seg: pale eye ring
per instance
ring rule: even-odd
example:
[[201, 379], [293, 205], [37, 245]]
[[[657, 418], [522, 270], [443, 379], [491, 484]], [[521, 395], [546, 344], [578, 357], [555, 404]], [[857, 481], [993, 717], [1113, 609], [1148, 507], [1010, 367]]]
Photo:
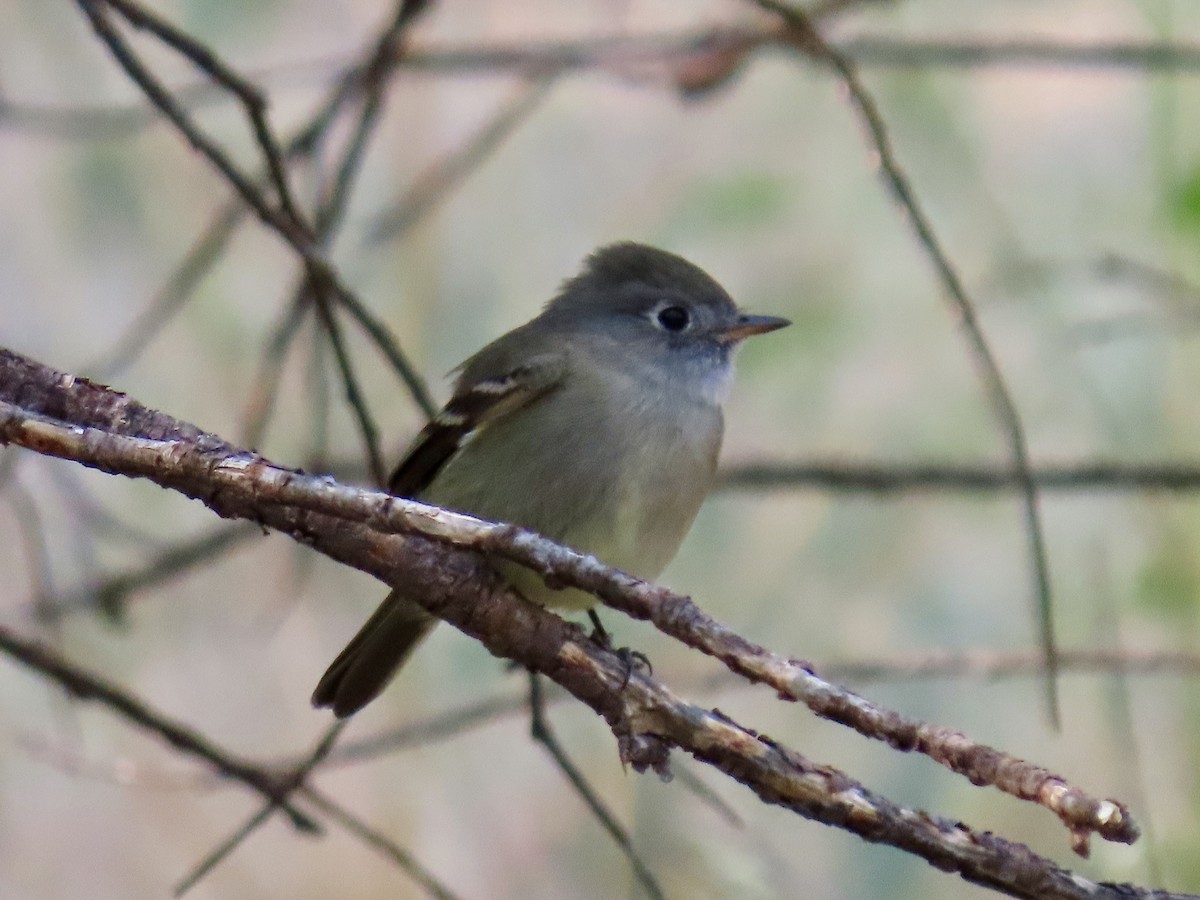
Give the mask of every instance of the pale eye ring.
[[654, 315], [654, 322], [665, 331], [676, 333], [686, 330], [691, 323], [691, 317], [689, 312], [685, 307], [677, 305], [668, 305], [658, 310]]

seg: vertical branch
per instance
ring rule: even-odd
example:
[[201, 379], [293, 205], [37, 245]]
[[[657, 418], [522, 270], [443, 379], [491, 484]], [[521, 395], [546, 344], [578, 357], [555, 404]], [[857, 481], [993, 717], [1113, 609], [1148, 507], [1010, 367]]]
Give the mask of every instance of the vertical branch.
[[1027, 441], [1022, 420], [960, 276], [951, 264], [896, 157], [883, 118], [849, 58], [826, 42], [804, 13], [777, 0], [753, 0], [759, 6], [779, 16], [788, 27], [782, 38], [799, 50], [816, 58], [832, 69], [844, 85], [878, 155], [884, 179], [924, 249], [952, 303], [997, 418], [1007, 436], [1013, 470], [1020, 487], [1033, 576], [1039, 632], [1046, 663], [1046, 686], [1049, 715], [1053, 726], [1058, 729], [1061, 717], [1057, 686], [1059, 659], [1053, 621], [1051, 579], [1039, 503], [1039, 490], [1031, 474]]

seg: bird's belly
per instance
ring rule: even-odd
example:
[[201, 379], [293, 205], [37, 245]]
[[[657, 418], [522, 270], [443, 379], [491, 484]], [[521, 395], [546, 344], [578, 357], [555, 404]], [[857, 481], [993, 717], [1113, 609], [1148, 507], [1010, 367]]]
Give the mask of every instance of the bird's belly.
[[[424, 497], [432, 502], [485, 518], [524, 526], [641, 579], [655, 579], [671, 560], [690, 527], [711, 482], [722, 431], [719, 409], [702, 410], [703, 421], [685, 429], [659, 409], [616, 410], [600, 407], [578, 417], [557, 416], [535, 421], [543, 410], [530, 410], [519, 428], [513, 420], [497, 422], [474, 439], [457, 458], [451, 460]], [[550, 589], [538, 574], [512, 563], [497, 563], [497, 570], [531, 601], [545, 606], [578, 610], [594, 607], [597, 598], [576, 589]], [[505, 472], [503, 478], [484, 478], [482, 472]]]

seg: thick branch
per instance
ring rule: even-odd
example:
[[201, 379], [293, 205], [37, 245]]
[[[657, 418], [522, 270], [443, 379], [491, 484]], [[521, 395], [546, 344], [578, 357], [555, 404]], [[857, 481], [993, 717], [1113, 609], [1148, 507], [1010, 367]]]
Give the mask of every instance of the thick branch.
[[[388, 581], [418, 586], [421, 605], [482, 641], [493, 652], [547, 674], [604, 717], [623, 741], [626, 758], [640, 766], [661, 764], [666, 754], [661, 738], [710, 760], [711, 722], [698, 734], [679, 723], [710, 719], [645, 678], [636, 682], [645, 690], [619, 689], [627, 672], [623, 662], [583, 639], [578, 628], [510, 596], [480, 556], [454, 551], [424, 536], [401, 538], [380, 531], [416, 530], [527, 564], [556, 582], [590, 589], [609, 603], [722, 660], [734, 671], [806, 703], [820, 714], [905, 750], [918, 749], [978, 783], [993, 783], [1016, 796], [1046, 804], [1071, 828], [1078, 849], [1084, 850], [1090, 831], [1114, 840], [1133, 841], [1138, 831], [1120, 803], [1090, 797], [1048, 771], [973, 742], [958, 732], [909, 720], [814, 676], [805, 664], [782, 658], [750, 643], [704, 615], [689, 599], [638, 581], [521, 529], [491, 523], [283, 469], [95, 384], [58, 373], [11, 353], [0, 353], [0, 401], [25, 404], [0, 406], [0, 439], [127, 476], [142, 477], [201, 500], [222, 516], [251, 519], [285, 532], [328, 555]], [[741, 770], [728, 762], [720, 767], [739, 778]], [[64, 420], [46, 418], [55, 409]]]
[[[282, 468], [212, 437], [194, 438], [194, 427], [174, 422], [183, 438], [172, 440], [126, 437], [126, 415], [138, 422], [155, 414], [122, 396], [116, 420], [76, 409], [91, 432], [55, 423], [17, 409], [0, 407], [0, 438], [55, 456], [72, 458], [116, 474], [140, 476], [203, 501], [222, 516], [246, 518], [277, 528], [331, 556], [390, 582], [421, 587], [420, 604], [483, 641], [492, 652], [546, 673], [606, 718], [621, 738], [639, 713], [624, 707], [625, 694], [603, 690], [586, 676], [573, 687], [556, 675], [558, 648], [543, 646], [538, 629], [574, 628], [551, 616], [554, 625], [526, 618], [536, 640], [533, 647], [514, 641], [503, 620], [509, 616], [533, 616], [532, 606], [523, 613], [511, 612], [496, 578], [478, 556], [451, 553], [424, 535], [518, 562], [542, 573], [549, 583], [582, 588], [633, 617], [648, 620], [666, 634], [721, 661], [741, 676], [770, 686], [782, 696], [806, 703], [814, 712], [902, 750], [916, 750], [971, 780], [1046, 806], [1069, 827], [1076, 851], [1087, 853], [1087, 836], [1094, 832], [1109, 840], [1133, 842], [1139, 830], [1122, 804], [1089, 796], [1054, 773], [967, 738], [960, 732], [906, 718], [815, 676], [809, 665], [768, 652], [705, 615], [689, 598], [637, 580], [523, 529], [493, 523]], [[10, 353], [0, 355], [0, 400], [7, 400], [5, 369], [61, 385], [66, 377]], [[480, 595], [457, 619], [442, 607], [461, 602], [463, 592]], [[108, 390], [82, 380], [71, 380], [72, 388], [87, 396]], [[111, 413], [114, 403], [101, 397], [95, 408]], [[414, 532], [409, 540], [398, 540], [385, 532]], [[558, 641], [577, 643], [577, 629], [569, 637], [560, 631]], [[155, 434], [171, 433], [173, 426], [157, 423]]]

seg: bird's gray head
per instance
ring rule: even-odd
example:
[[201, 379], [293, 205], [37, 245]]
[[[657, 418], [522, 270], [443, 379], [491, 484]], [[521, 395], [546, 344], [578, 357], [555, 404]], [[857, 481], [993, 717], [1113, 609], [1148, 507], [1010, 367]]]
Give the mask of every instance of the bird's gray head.
[[719, 398], [729, 377], [731, 352], [742, 339], [789, 325], [786, 319], [743, 314], [725, 290], [709, 274], [681, 257], [647, 245], [625, 242], [599, 248], [588, 258], [581, 273], [565, 282], [557, 296], [548, 303], [540, 318], [551, 328], [568, 328], [610, 346], [610, 351], [644, 363], [644, 367], [694, 384], [706, 394]]

